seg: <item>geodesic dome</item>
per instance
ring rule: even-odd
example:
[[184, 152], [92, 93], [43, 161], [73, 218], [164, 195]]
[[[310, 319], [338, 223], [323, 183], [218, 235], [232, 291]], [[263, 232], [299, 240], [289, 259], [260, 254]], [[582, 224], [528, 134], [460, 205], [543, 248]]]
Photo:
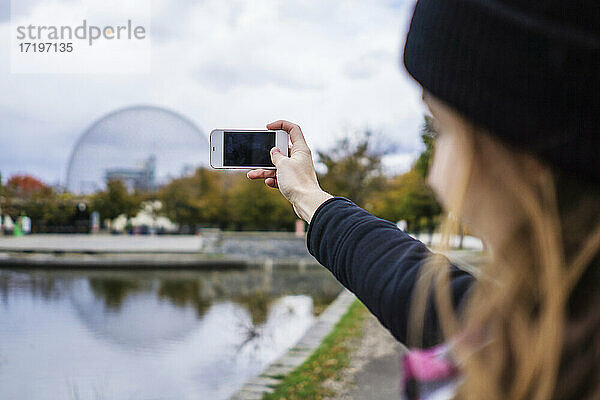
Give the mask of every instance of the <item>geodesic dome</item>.
[[67, 170], [67, 189], [74, 193], [89, 193], [104, 189], [107, 179], [120, 178], [132, 182], [142, 190], [148, 190], [173, 178], [180, 176], [187, 170], [208, 165], [208, 140], [206, 135], [191, 121], [179, 114], [167, 109], [153, 106], [134, 106], [121, 109], [106, 115], [94, 123], [81, 135], [72, 153]]

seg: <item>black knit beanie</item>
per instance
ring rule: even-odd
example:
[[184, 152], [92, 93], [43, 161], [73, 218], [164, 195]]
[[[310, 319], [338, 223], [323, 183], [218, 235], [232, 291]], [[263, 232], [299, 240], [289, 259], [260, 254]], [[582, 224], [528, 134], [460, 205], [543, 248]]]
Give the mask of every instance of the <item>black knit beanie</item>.
[[416, 5], [404, 51], [404, 63], [408, 71], [426, 90], [452, 107], [472, 122], [482, 127], [511, 145], [537, 155], [551, 165], [568, 173], [600, 182], [600, 0], [419, 0]]

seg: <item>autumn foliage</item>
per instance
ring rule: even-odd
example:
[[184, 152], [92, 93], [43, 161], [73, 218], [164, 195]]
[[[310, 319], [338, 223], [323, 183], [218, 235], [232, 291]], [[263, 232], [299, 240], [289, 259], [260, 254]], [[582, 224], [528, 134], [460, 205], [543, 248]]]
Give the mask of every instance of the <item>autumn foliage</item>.
[[13, 175], [8, 181], [6, 186], [6, 190], [12, 192], [16, 196], [22, 198], [28, 198], [37, 193], [39, 193], [49, 189], [49, 187], [40, 180], [30, 175]]
[[[105, 190], [89, 195], [75, 195], [67, 193], [58, 193], [38, 179], [28, 175], [17, 175], [10, 178], [0, 197], [0, 207], [4, 213], [15, 218], [25, 213], [33, 219], [34, 231], [52, 230], [57, 226], [67, 226], [77, 217], [81, 203], [85, 204], [86, 212], [99, 211], [101, 220], [112, 219], [123, 214], [130, 218], [136, 215], [144, 201], [160, 200], [162, 204], [161, 213], [180, 226], [181, 232], [193, 232], [202, 227], [216, 227], [226, 230], [293, 230], [297, 219], [289, 202], [276, 190], [268, 187], [261, 181], [250, 181], [243, 172], [228, 171], [199, 168], [192, 174], [171, 180], [153, 193], [130, 193], [121, 181], [108, 181]], [[317, 162], [320, 166], [319, 182], [325, 190], [337, 196], [346, 197], [378, 216], [394, 222], [403, 219], [407, 221], [409, 230], [414, 231], [425, 229], [432, 231], [438, 222], [441, 210], [425, 180], [433, 152], [435, 137], [431, 120], [425, 118], [421, 136], [425, 148], [407, 173], [395, 176], [385, 175], [382, 158], [386, 153], [376, 150], [383, 145], [368, 132], [353, 138], [342, 139], [326, 152], [317, 152]]]

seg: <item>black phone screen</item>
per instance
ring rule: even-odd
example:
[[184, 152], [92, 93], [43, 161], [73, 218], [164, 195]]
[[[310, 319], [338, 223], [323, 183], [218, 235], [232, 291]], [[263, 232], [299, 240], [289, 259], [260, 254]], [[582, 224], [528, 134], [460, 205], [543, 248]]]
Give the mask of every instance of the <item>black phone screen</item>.
[[263, 167], [274, 167], [271, 161], [270, 154], [270, 149], [275, 147], [275, 132], [244, 132], [224, 131], [224, 151], [223, 166], [240, 166]]

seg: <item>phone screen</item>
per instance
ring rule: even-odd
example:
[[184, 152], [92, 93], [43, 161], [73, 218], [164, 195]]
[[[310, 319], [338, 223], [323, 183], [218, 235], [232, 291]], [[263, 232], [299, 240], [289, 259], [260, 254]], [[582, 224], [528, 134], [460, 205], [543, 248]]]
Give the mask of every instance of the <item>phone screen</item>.
[[275, 132], [244, 132], [224, 131], [224, 149], [223, 166], [241, 166], [264, 167], [273, 167], [270, 156], [270, 149], [275, 147]]

